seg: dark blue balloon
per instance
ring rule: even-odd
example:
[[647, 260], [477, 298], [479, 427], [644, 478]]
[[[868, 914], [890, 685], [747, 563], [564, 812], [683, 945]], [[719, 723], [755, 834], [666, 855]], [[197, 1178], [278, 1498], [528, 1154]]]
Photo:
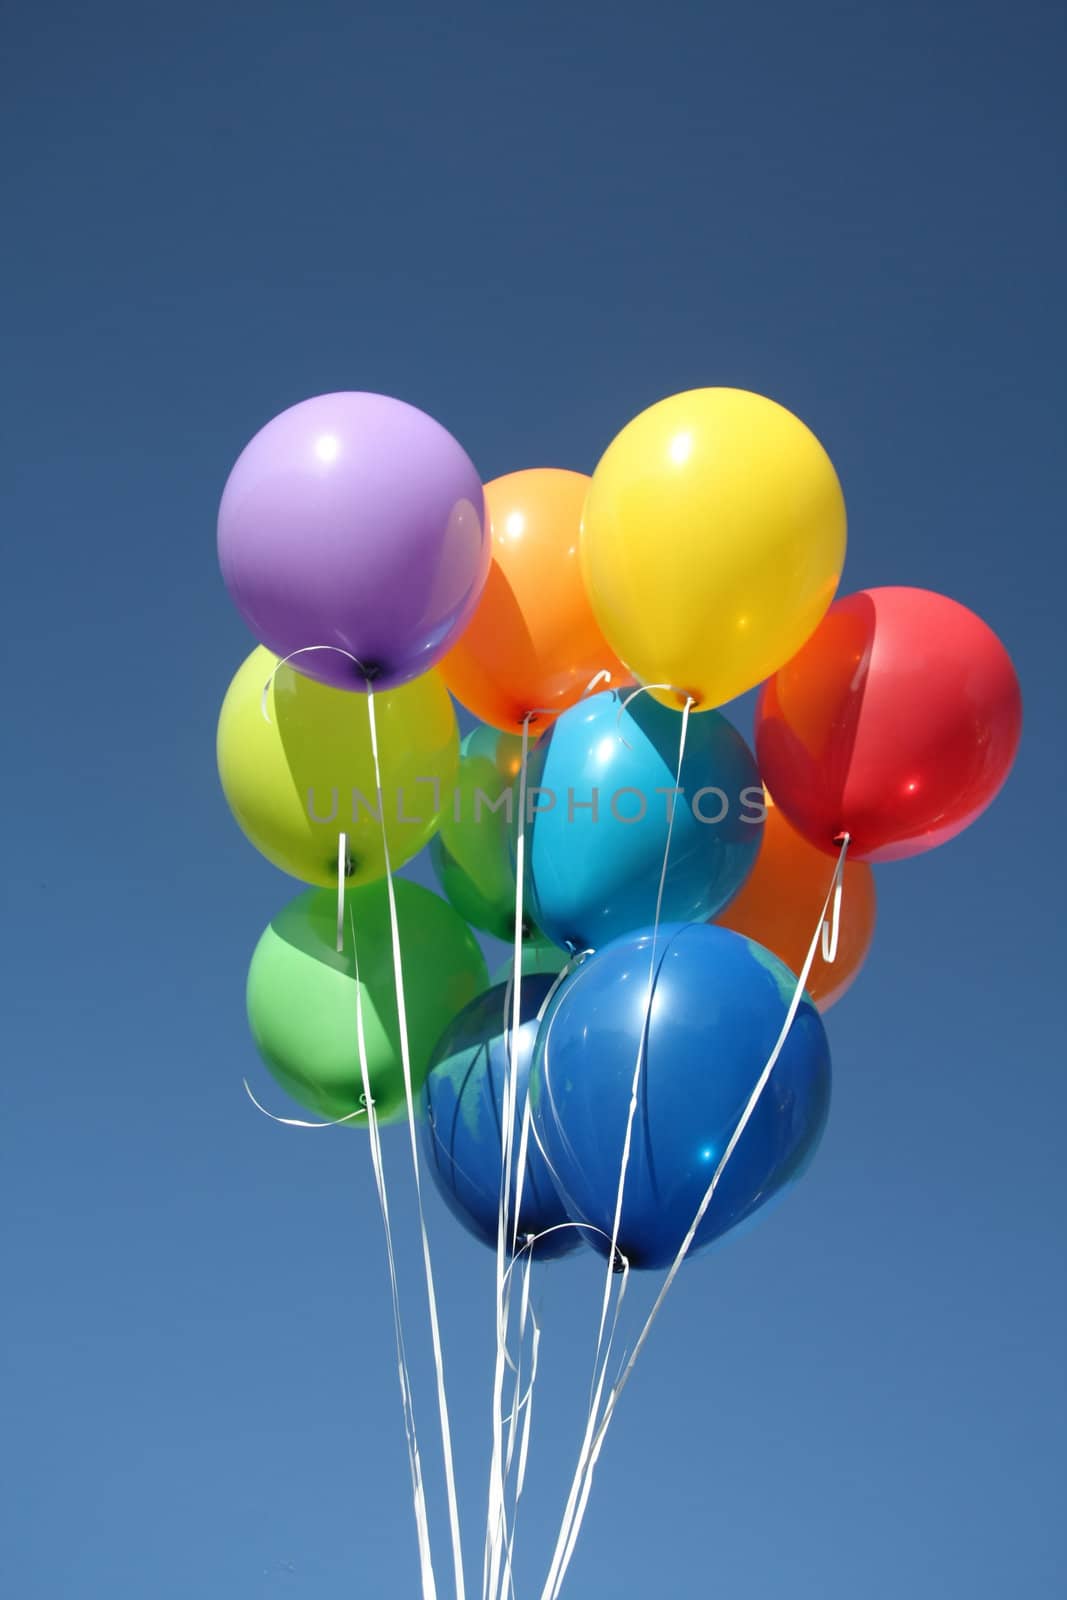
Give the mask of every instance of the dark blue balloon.
[[622, 711], [620, 694], [610, 691], [594, 695], [562, 713], [531, 752], [528, 768], [530, 822], [527, 846], [527, 886], [531, 916], [552, 940], [572, 950], [592, 949], [653, 922], [671, 811], [674, 817], [661, 917], [663, 921], [705, 921], [721, 909], [737, 892], [753, 867], [761, 842], [764, 797], [754, 757], [739, 732], [715, 710], [690, 716], [678, 795], [674, 795], [682, 719], [679, 713], [643, 695]]
[[[796, 978], [775, 956], [754, 942], [717, 925], [662, 925], [656, 941], [653, 1001], [624, 1195], [619, 1247], [633, 1267], [659, 1268], [672, 1262], [695, 1216], [716, 1168], [773, 1048], [793, 996]], [[617, 1199], [620, 1166], [638, 1044], [645, 1021], [652, 933], [646, 929], [612, 943], [582, 963], [550, 1003], [539, 1033], [531, 1084], [532, 1117], [558, 1190], [573, 1218], [601, 1231], [586, 1234], [591, 1245], [607, 1256]], [[830, 1058], [823, 1024], [813, 1003], [805, 996], [764, 1092], [726, 1167], [690, 1251], [700, 1249], [748, 1217], [801, 1174], [816, 1149], [827, 1119], [831, 1084]]]
[[[506, 1064], [504, 1036], [506, 984], [499, 984], [478, 997], [459, 1014], [438, 1043], [424, 1089], [424, 1112], [420, 1132], [426, 1162], [445, 1203], [462, 1224], [479, 1239], [496, 1249], [500, 1198], [502, 1106]], [[535, 1143], [530, 1136], [519, 1221], [519, 1241], [569, 1220]], [[538, 1027], [537, 1012], [556, 979], [549, 976], [535, 976], [523, 979], [517, 1051], [518, 1108], [515, 1125], [515, 1155], [517, 1159], [523, 1105]], [[582, 1235], [574, 1227], [564, 1227], [532, 1247], [539, 1261], [562, 1255], [581, 1245]]]

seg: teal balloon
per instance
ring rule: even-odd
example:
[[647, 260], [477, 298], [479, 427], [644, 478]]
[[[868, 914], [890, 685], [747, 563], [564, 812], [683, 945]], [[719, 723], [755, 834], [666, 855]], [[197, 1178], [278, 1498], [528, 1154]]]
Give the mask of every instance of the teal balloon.
[[566, 710], [539, 740], [528, 762], [527, 888], [532, 918], [548, 937], [569, 950], [597, 949], [621, 935], [654, 922], [659, 884], [670, 828], [670, 849], [660, 919], [702, 922], [715, 915], [737, 892], [754, 866], [763, 833], [764, 795], [754, 756], [738, 731], [716, 710], [689, 716], [683, 766], [677, 774], [682, 715], [643, 694], [624, 709], [620, 693], [606, 690]]

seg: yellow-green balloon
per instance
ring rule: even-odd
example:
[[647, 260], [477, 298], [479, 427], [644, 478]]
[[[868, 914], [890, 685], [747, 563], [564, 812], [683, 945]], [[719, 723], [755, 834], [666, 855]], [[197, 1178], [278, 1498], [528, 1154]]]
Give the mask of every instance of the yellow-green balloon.
[[[311, 889], [292, 900], [274, 917], [257, 944], [247, 979], [248, 1020], [259, 1052], [275, 1079], [302, 1105], [332, 1121], [361, 1111], [363, 1090], [356, 1020], [356, 954], [371, 1091], [379, 1121], [393, 1122], [407, 1115], [395, 986], [387, 885], [381, 881], [345, 891], [344, 950], [336, 951], [336, 893]], [[423, 887], [399, 878], [395, 882], [413, 1091], [424, 1083], [436, 1043], [453, 1018], [487, 985], [486, 964], [473, 934], [447, 902]], [[366, 1126], [361, 1116], [349, 1125]]]
[[[218, 767], [225, 796], [244, 834], [269, 861], [306, 883], [327, 887], [336, 884], [339, 834], [346, 833], [348, 882], [354, 885], [380, 878], [385, 872], [366, 695], [333, 688], [301, 674], [260, 646], [246, 659], [229, 686], [219, 718], [217, 742]], [[458, 730], [451, 700], [438, 673], [431, 671], [405, 685], [376, 694], [375, 704], [383, 787], [381, 802], [392, 865], [397, 867], [415, 855], [436, 831], [443, 806], [449, 805], [458, 763]]]

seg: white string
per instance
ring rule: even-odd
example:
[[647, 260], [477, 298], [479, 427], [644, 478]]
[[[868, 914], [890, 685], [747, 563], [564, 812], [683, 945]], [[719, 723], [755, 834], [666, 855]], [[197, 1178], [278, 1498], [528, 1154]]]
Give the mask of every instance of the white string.
[[[493, 1438], [483, 1571], [483, 1600], [492, 1600], [514, 1588], [511, 1563], [515, 1532], [514, 1522], [508, 1530], [507, 1482], [512, 1460], [512, 1434], [505, 1449], [503, 1438], [503, 1369], [510, 1366], [515, 1374], [514, 1395], [520, 1394], [521, 1381], [516, 1364], [511, 1361], [507, 1343], [511, 1312], [511, 1269], [505, 1265], [510, 1217], [510, 1256], [516, 1258], [532, 1121], [528, 1093], [523, 1099], [517, 1155], [513, 1163], [518, 1095], [518, 1042], [521, 1023], [522, 941], [524, 914], [527, 785], [530, 723], [541, 713], [549, 714], [549, 708], [534, 708], [524, 716], [518, 787], [518, 812], [516, 847], [516, 895], [513, 961], [505, 992], [504, 1012], [505, 1072], [501, 1120], [501, 1194], [498, 1218], [496, 1296], [497, 1354], [493, 1394]], [[524, 1419], [517, 1490], [512, 1500], [512, 1517], [516, 1516], [529, 1448], [532, 1395]], [[547, 993], [537, 1019], [576, 960], [572, 955]], [[585, 695], [611, 673], [603, 671], [586, 687]], [[519, 1348], [521, 1353], [526, 1308], [520, 1314]], [[540, 1343], [540, 1331], [535, 1325], [535, 1347]], [[517, 1401], [513, 1399], [511, 1415], [516, 1415]]]
[[[676, 808], [671, 806], [657, 891], [650, 949], [645, 1012], [633, 1075], [617, 1192], [611, 1241], [594, 1366], [594, 1383], [601, 1350], [615, 1265], [616, 1250], [623, 1206], [626, 1180], [632, 1144], [632, 1131], [636, 1115], [654, 988], [658, 937]], [[680, 787], [687, 733], [690, 702], [688, 697], [682, 715], [675, 783], [675, 791]], [[644, 690], [638, 690], [626, 698], [623, 708]]]
[[412, 1168], [414, 1177], [436, 1380], [440, 1428], [451, 1538], [455, 1586], [457, 1600], [465, 1600], [462, 1550], [452, 1444], [437, 1303], [428, 1235], [425, 1220], [414, 1103], [398, 916], [390, 859], [384, 807], [381, 803], [382, 785], [373, 688], [367, 691], [367, 700], [371, 748], [379, 807], [385, 874], [390, 914], [392, 949], [401, 1059], [404, 1081]]
[[347, 837], [345, 832], [340, 832], [338, 839], [336, 929], [336, 953], [343, 953], [344, 940], [345, 883], [347, 859]]
[[[517, 1091], [518, 1043], [521, 1021], [522, 948], [524, 905], [527, 783], [530, 723], [537, 713], [532, 710], [523, 717], [516, 834], [516, 884], [510, 1031], [505, 1034], [505, 1066], [501, 1113], [501, 1177], [496, 1260], [496, 1353], [492, 1399], [492, 1445], [483, 1566], [483, 1600], [497, 1600], [504, 1547], [507, 1541], [503, 1428], [503, 1389], [506, 1360], [507, 1328], [510, 1312], [509, 1274], [505, 1271], [506, 1239], [511, 1199], [511, 1173]], [[516, 1199], [514, 1245], [518, 1223], [518, 1203]], [[525, 1174], [516, 1172], [516, 1190]]]
[[839, 941], [843, 885], [843, 881], [839, 878], [834, 889], [833, 896], [831, 920], [829, 924], [824, 920], [821, 927], [821, 946], [823, 962], [833, 965], [837, 956]]
[[579, 1503], [567, 1536], [566, 1546], [558, 1563], [554, 1560], [555, 1581], [551, 1588], [546, 1584], [541, 1600], [557, 1600], [574, 1550], [587, 1505], [594, 1470], [619, 1399], [629, 1380], [654, 1323], [690, 1249], [700, 1225], [710, 1205], [722, 1175], [754, 1112], [784, 1046], [804, 994], [806, 985], [819, 948], [826, 918], [841, 886], [850, 836], [846, 833], [842, 837], [840, 852], [823, 906], [778, 1037], [714, 1173], [691, 1225], [679, 1249], [628, 1360], [611, 1391], [587, 1454]]
[[572, 953], [569, 957], [546, 993], [537, 1012], [537, 1018], [538, 1024], [542, 1021], [551, 1003], [559, 989], [580, 963], [590, 955], [594, 953], [591, 948], [578, 953]]
[[262, 1114], [277, 1124], [303, 1129], [318, 1129], [340, 1126], [358, 1117], [367, 1116], [371, 1159], [384, 1233], [389, 1273], [397, 1359], [416, 1524], [423, 1600], [436, 1600], [436, 1588], [429, 1534], [429, 1528], [415, 1420], [413, 1395], [403, 1330], [396, 1264], [378, 1122], [371, 1093], [363, 1014], [357, 943], [354, 922], [350, 914], [355, 979], [357, 1044], [362, 1085], [361, 1108], [343, 1117], [322, 1122], [275, 1116], [259, 1102], [245, 1078], [244, 1088], [251, 1101]]
[[270, 723], [271, 719], [268, 713], [268, 695], [276, 676], [282, 667], [287, 665], [298, 656], [318, 651], [329, 651], [341, 654], [356, 665], [369, 687], [366, 671], [361, 661], [346, 649], [330, 644], [319, 644], [302, 647], [277, 660], [263, 688], [261, 698], [261, 712], [264, 720]]
[[356, 995], [356, 1024], [363, 1099], [368, 1115], [372, 1170], [374, 1174], [387, 1251], [399, 1375], [415, 1510], [423, 1600], [436, 1600], [436, 1586], [432, 1558], [428, 1519], [415, 1420], [413, 1396], [402, 1322], [395, 1257], [378, 1122], [371, 1093], [363, 1014], [362, 996], [354, 915], [350, 914]]
[[[532, 1255], [528, 1255], [524, 1261], [522, 1277], [522, 1302], [520, 1318], [518, 1351], [514, 1368], [517, 1391], [521, 1396], [523, 1339], [527, 1320], [529, 1297], [529, 1280], [532, 1261]], [[518, 1398], [507, 1419], [507, 1436], [505, 1454], [505, 1478], [510, 1470], [512, 1464], [519, 1422], [524, 1406], [524, 1398]]]
[[253, 1104], [263, 1115], [276, 1124], [303, 1129], [320, 1129], [337, 1127], [367, 1114], [365, 1104], [355, 1111], [337, 1119], [315, 1122], [275, 1115], [262, 1105], [253, 1092], [246, 1078], [242, 1080], [246, 1093]]
[[511, 1506], [510, 1527], [503, 1557], [501, 1585], [504, 1592], [514, 1594], [513, 1557], [519, 1505], [525, 1481], [533, 1400], [539, 1361], [540, 1329], [530, 1304], [530, 1283], [533, 1255], [531, 1250], [524, 1260], [519, 1325], [519, 1363], [516, 1367], [516, 1393], [520, 1387], [521, 1353], [528, 1321], [532, 1326], [531, 1370], [526, 1392], [513, 1407], [509, 1427], [504, 1475], [506, 1482], [511, 1472], [519, 1416], [523, 1417], [519, 1437], [519, 1455]]
[[622, 717], [632, 701], [644, 694], [655, 690], [662, 691], [669, 690], [677, 694], [686, 694], [684, 713], [687, 717], [689, 710], [697, 704], [693, 696], [669, 683], [641, 684], [623, 698], [620, 693], [620, 702], [617, 715], [617, 734], [623, 744], [629, 749], [633, 748], [622, 732]]
[[[577, 1532], [572, 1539], [571, 1530], [584, 1516], [583, 1481], [594, 1435], [622, 1299], [620, 1291], [610, 1335], [605, 1342], [614, 1278], [619, 1269], [618, 1237], [621, 1224], [627, 1174], [655, 986], [657, 947], [676, 808], [671, 806], [656, 899], [650, 952], [645, 1011], [633, 1074], [600, 1319], [598, 1329], [585, 1431], [552, 1560], [542, 1593], [542, 1600], [555, 1600]], [[687, 694], [682, 714], [674, 791], [680, 787], [692, 697]], [[621, 715], [633, 700], [650, 688], [668, 689], [673, 685], [649, 685], [635, 690], [619, 703], [619, 737], [626, 743], [621, 731]]]
[[[520, 1377], [507, 1349], [511, 1296], [511, 1267], [505, 1268], [509, 1214], [511, 1219], [510, 1251], [514, 1265], [532, 1122], [528, 1094], [524, 1099], [517, 1157], [512, 1174], [517, 1104], [517, 1054], [521, 1015], [523, 904], [525, 876], [527, 786], [530, 724], [541, 714], [553, 715], [552, 708], [533, 708], [523, 717], [521, 762], [519, 771], [516, 852], [516, 894], [513, 965], [505, 993], [505, 1081], [502, 1097], [501, 1164], [501, 1196], [498, 1219], [496, 1294], [497, 1351], [493, 1393], [493, 1438], [483, 1571], [483, 1600], [494, 1600], [514, 1588], [511, 1567], [515, 1528], [508, 1532], [506, 1485], [511, 1458], [510, 1447], [505, 1458], [502, 1425], [504, 1367], [511, 1366], [515, 1372], [515, 1395], [519, 1394]], [[558, 988], [580, 957], [572, 955], [550, 988], [538, 1012], [538, 1023]], [[527, 1406], [520, 1457], [519, 1482], [524, 1481], [532, 1405]], [[611, 672], [604, 668], [591, 679], [582, 694], [584, 699], [603, 682], [611, 683]], [[512, 1517], [516, 1516], [520, 1489], [513, 1500]], [[535, 1346], [540, 1340], [539, 1328], [535, 1334]]]

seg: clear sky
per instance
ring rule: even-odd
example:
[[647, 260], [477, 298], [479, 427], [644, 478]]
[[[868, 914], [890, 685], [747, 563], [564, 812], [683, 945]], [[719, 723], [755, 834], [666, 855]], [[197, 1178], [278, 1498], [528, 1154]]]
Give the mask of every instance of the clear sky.
[[[1004, 795], [968, 834], [934, 854], [879, 870], [880, 922], [868, 970], [829, 1019], [836, 1080], [828, 1134], [809, 1176], [761, 1228], [686, 1268], [610, 1435], [568, 1591], [575, 1600], [780, 1600], [999, 1600], [1061, 1593], [1064, 1388], [1062, 929], [1063, 370], [1063, 9], [1034, 0], [596, 4], [223, 4], [45, 4], [10, 13], [3, 51], [3, 624], [7, 736], [2, 1168], [4, 1364], [0, 1584], [12, 1600], [389, 1599], [418, 1591], [380, 1228], [362, 1136], [276, 1129], [244, 1099], [244, 1073], [279, 1111], [289, 1105], [255, 1060], [242, 1009], [246, 964], [261, 927], [296, 887], [257, 856], [230, 820], [213, 769], [217, 705], [251, 642], [216, 572], [213, 519], [227, 470], [249, 435], [289, 403], [332, 388], [376, 388], [424, 407], [460, 437], [486, 478], [533, 464], [589, 469], [622, 423], [664, 394], [707, 383], [753, 388], [781, 400], [820, 433], [843, 479], [851, 519], [845, 587], [908, 582], [948, 592], [986, 616], [1017, 659], [1027, 713], [1021, 755]], [[592, 1355], [599, 1268], [586, 1257], [547, 1271], [540, 1288], [546, 1359], [519, 1557], [520, 1599], [539, 1594]], [[472, 1578], [479, 1578], [492, 1350], [491, 1259], [432, 1199], [430, 1209]], [[395, 1179], [411, 1342], [425, 1346], [402, 1134], [385, 1140]], [[448, 1570], [431, 1386], [419, 1360], [417, 1402], [443, 1578]]]

